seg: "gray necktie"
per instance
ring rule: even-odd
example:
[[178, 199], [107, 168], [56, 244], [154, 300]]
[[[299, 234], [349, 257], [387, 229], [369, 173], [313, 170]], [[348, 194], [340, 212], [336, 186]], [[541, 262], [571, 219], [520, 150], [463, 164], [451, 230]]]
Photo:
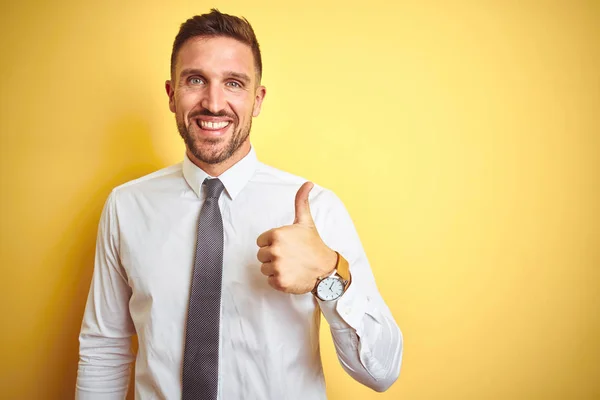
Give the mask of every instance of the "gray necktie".
[[220, 312], [221, 289], [224, 241], [223, 236], [223, 224], [218, 202], [219, 197], [224, 189], [222, 182], [218, 179], [208, 179], [203, 182], [206, 192], [206, 198], [201, 210], [198, 225], [194, 267], [185, 338], [185, 348], [183, 360], [182, 389], [182, 400], [216, 400], [218, 388]]

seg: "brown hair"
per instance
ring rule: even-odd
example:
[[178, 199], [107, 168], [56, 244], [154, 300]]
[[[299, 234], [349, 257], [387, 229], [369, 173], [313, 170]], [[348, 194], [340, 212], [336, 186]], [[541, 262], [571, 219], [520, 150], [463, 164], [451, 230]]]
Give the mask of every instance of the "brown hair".
[[219, 36], [230, 37], [250, 46], [253, 54], [259, 82], [262, 76], [262, 60], [259, 45], [252, 27], [246, 19], [222, 13], [215, 9], [211, 9], [210, 13], [192, 17], [182, 24], [173, 44], [171, 59], [171, 75], [174, 79], [176, 61], [179, 50], [188, 39], [201, 36], [208, 37], [217, 37]]

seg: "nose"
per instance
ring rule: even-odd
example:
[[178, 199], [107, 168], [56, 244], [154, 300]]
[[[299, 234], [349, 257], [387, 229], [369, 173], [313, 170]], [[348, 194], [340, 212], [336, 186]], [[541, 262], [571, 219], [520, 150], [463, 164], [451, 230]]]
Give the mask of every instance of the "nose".
[[211, 112], [216, 114], [225, 108], [225, 101], [224, 94], [222, 88], [217, 85], [208, 85], [206, 90], [202, 99], [201, 106]]

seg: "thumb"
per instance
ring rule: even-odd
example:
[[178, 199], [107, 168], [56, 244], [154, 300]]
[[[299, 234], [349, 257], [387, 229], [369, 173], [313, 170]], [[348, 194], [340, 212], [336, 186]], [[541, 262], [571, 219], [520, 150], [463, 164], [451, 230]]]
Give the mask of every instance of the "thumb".
[[313, 226], [314, 224], [309, 204], [309, 193], [315, 185], [311, 182], [305, 182], [300, 188], [297, 193], [295, 199], [295, 215], [294, 224], [301, 224]]

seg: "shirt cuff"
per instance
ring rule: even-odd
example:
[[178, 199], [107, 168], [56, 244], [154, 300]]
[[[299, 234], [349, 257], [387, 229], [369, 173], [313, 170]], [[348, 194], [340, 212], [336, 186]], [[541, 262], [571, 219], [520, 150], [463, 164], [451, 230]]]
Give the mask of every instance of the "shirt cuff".
[[359, 336], [362, 325], [362, 320], [367, 310], [369, 298], [361, 289], [359, 282], [355, 280], [350, 285], [344, 294], [336, 300], [332, 301], [324, 301], [317, 298], [318, 303], [325, 318], [332, 329], [342, 329], [353, 328]]

